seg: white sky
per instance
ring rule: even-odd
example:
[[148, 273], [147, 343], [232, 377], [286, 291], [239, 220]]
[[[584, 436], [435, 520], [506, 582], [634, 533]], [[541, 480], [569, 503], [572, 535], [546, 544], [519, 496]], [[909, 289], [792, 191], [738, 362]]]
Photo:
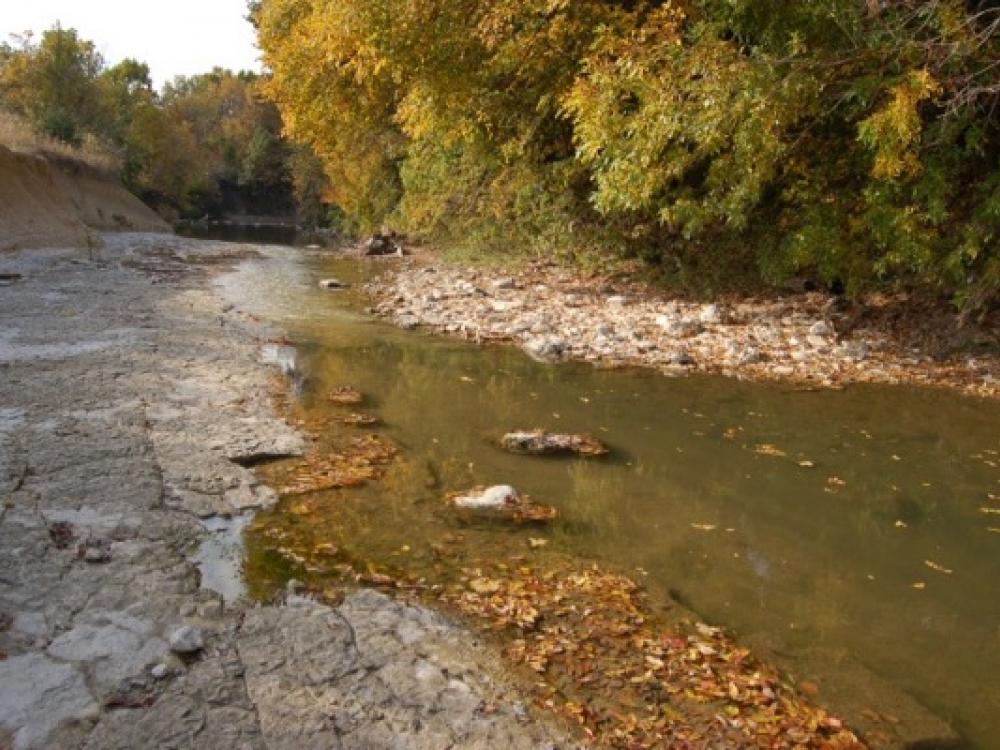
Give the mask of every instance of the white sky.
[[245, 19], [247, 0], [171, 0], [152, 2], [145, 0], [0, 0], [0, 40], [9, 41], [8, 34], [31, 30], [38, 35], [59, 21], [64, 28], [75, 28], [83, 38], [92, 40], [110, 65], [130, 56], [148, 64], [157, 89], [176, 75], [189, 75], [206, 72], [216, 65], [233, 69], [260, 69], [253, 28]]

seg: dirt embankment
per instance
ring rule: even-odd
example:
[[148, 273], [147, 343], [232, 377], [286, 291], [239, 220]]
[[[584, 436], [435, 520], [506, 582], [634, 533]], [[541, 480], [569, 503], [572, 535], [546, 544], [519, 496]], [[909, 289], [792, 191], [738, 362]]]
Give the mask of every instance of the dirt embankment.
[[86, 246], [96, 241], [91, 230], [113, 230], [169, 231], [169, 227], [155, 212], [126, 190], [117, 179], [90, 166], [61, 157], [47, 157], [16, 152], [0, 145], [0, 251], [18, 248]]

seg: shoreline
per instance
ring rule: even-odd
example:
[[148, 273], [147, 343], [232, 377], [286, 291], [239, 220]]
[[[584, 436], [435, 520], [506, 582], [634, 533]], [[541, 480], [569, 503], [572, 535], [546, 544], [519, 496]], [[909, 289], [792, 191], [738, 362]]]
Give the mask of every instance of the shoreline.
[[602, 367], [648, 367], [672, 377], [701, 372], [749, 380], [785, 382], [808, 388], [839, 388], [858, 383], [936, 387], [987, 398], [1000, 398], [1000, 361], [995, 357], [955, 357], [939, 360], [905, 342], [876, 309], [870, 320], [859, 320], [837, 297], [816, 293], [701, 304], [675, 298], [643, 284], [622, 284], [545, 264], [504, 272], [419, 259], [407, 261], [364, 286], [373, 301], [372, 313], [406, 329], [421, 327], [474, 342], [514, 344], [540, 362], [583, 361]]
[[197, 551], [209, 534], [200, 519], [244, 515], [278, 500], [246, 467], [258, 458], [302, 453], [303, 438], [273, 413], [268, 384], [275, 370], [261, 359], [261, 345], [281, 332], [224, 302], [211, 279], [256, 252], [253, 247], [192, 241], [166, 235], [107, 235], [96, 253], [53, 248], [0, 255], [0, 270], [10, 282], [0, 289], [0, 500], [0, 683], [0, 749], [177, 747], [246, 750], [294, 746], [381, 746], [394, 739], [415, 748], [463, 744], [524, 749], [576, 747], [552, 723], [525, 708], [521, 695], [472, 633], [425, 608], [398, 602], [372, 590], [359, 589], [334, 608], [289, 591], [279, 603], [230, 602], [203, 585]]

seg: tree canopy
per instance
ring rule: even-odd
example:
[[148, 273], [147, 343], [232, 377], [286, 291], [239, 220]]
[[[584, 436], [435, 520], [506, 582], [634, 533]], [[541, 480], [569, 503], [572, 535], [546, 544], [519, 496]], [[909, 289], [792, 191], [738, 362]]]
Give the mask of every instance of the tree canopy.
[[262, 0], [252, 8], [269, 73], [263, 88], [281, 110], [289, 135], [315, 149], [334, 185], [337, 200], [360, 228], [387, 224], [446, 243], [472, 245], [494, 253], [516, 247], [532, 252], [586, 255], [634, 254], [669, 268], [744, 268], [767, 282], [803, 274], [855, 290], [901, 286], [951, 297], [966, 311], [986, 310], [1000, 299], [1000, 171], [998, 141], [1000, 89], [1000, 4], [990, 0], [659, 0]]
[[36, 40], [30, 35], [14, 38], [13, 43], [0, 45], [0, 106], [27, 120], [41, 134], [77, 146], [85, 139], [95, 139], [120, 156], [123, 178], [130, 187], [168, 215], [197, 217], [217, 213], [287, 214], [299, 205], [313, 223], [327, 221], [326, 184], [317, 185], [314, 165], [282, 136], [282, 120], [275, 106], [260, 95], [257, 74], [216, 69], [205, 74], [174, 79], [159, 93], [154, 91], [148, 66], [130, 58], [109, 67], [91, 42], [57, 25]]

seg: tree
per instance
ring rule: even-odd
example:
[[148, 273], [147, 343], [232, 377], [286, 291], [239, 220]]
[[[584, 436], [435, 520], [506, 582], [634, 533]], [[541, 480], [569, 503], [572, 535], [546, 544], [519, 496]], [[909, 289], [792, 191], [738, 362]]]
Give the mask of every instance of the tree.
[[820, 0], [793, 4], [776, 0], [419, 0], [262, 0], [251, 7], [269, 73], [263, 88], [281, 110], [289, 135], [315, 150], [332, 182], [337, 201], [362, 228], [388, 223], [447, 244], [472, 244], [490, 252], [514, 246], [541, 253], [634, 254], [672, 268], [749, 268], [764, 282], [802, 273], [851, 289], [904, 287], [950, 296], [967, 311], [986, 309], [1000, 300], [1000, 162], [1000, 5], [983, 0]]
[[69, 143], [78, 144], [85, 132], [97, 126], [106, 115], [97, 88], [97, 79], [105, 64], [93, 43], [80, 38], [75, 30], [56, 27], [44, 32], [39, 43], [35, 44], [30, 34], [19, 38], [19, 47], [7, 46], [2, 57], [4, 61], [0, 73], [0, 98], [7, 107], [28, 118], [39, 131]]

